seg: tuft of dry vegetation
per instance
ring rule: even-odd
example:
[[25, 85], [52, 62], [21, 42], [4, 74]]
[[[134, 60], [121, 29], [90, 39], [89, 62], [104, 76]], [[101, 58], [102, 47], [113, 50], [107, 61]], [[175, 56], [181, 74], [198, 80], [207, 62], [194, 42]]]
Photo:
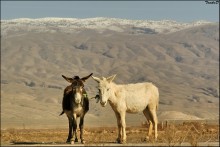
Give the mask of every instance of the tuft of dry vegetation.
[[198, 143], [201, 142], [219, 142], [219, 125], [207, 124], [199, 122], [184, 122], [181, 124], [176, 125], [174, 124], [170, 124], [166, 127], [160, 131], [160, 138], [159, 136], [160, 141], [164, 142], [169, 146], [173, 146], [184, 143], [184, 142], [188, 142], [193, 146], [198, 146]]
[[[158, 138], [156, 142], [152, 136], [147, 142], [145, 139], [148, 129], [145, 125], [133, 127], [127, 127], [127, 143], [144, 143], [146, 142], [154, 144], [157, 143], [164, 143], [168, 146], [182, 145], [180, 144], [186, 142], [191, 143], [191, 146], [198, 146], [198, 142], [219, 142], [219, 124], [209, 124], [198, 122], [184, 122], [180, 124], [170, 123], [163, 126], [162, 124], [158, 124]], [[12, 129], [1, 130], [1, 144], [34, 144], [38, 143], [51, 144], [61, 144], [65, 143], [68, 132], [68, 129], [16, 129], [10, 128]], [[92, 128], [85, 128], [84, 137], [86, 141], [86, 145], [93, 144], [115, 143], [117, 135], [117, 127], [94, 127]]]

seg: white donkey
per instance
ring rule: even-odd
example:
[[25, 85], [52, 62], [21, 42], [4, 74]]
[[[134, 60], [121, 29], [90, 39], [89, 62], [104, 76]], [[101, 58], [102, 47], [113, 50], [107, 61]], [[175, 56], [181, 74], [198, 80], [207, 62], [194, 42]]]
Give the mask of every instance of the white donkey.
[[93, 79], [97, 82], [98, 82], [98, 87], [100, 99], [100, 103], [103, 107], [106, 106], [108, 100], [110, 104], [115, 113], [117, 119], [118, 129], [118, 135], [117, 142], [120, 143], [126, 143], [126, 125], [125, 118], [126, 112], [131, 113], [136, 113], [142, 111], [147, 119], [149, 123], [149, 131], [147, 136], [146, 137], [148, 140], [150, 135], [151, 137], [152, 131], [153, 126], [155, 131], [154, 134], [156, 135], [154, 136], [156, 140], [158, 135], [157, 132], [157, 123], [158, 123], [156, 111], [158, 106], [159, 99], [159, 95], [158, 88], [151, 83], [141, 83], [122, 85], [118, 85], [112, 82], [116, 75], [114, 75], [107, 78], [104, 77], [100, 78], [92, 76]]

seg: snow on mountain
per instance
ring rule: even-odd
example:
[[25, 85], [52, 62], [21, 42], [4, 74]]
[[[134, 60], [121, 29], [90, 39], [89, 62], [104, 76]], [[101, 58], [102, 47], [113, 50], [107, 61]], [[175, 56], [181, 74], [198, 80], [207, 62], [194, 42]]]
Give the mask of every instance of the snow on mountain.
[[55, 32], [59, 31], [66, 32], [73, 32], [86, 29], [93, 29], [98, 31], [101, 32], [104, 30], [109, 30], [113, 31], [122, 32], [126, 31], [126, 28], [130, 28], [132, 29], [137, 28], [142, 30], [145, 29], [150, 29], [156, 33], [169, 33], [196, 26], [207, 24], [211, 23], [212, 22], [202, 21], [198, 21], [190, 23], [183, 23], [170, 20], [152, 21], [154, 20], [130, 20], [126, 19], [110, 18], [98, 17], [96, 18], [79, 19], [77, 18], [44, 18], [34, 19], [24, 18], [8, 20], [1, 20], [1, 30], [2, 28], [1, 35], [3, 36], [7, 35], [9, 32], [14, 31], [19, 31], [19, 32], [23, 31], [50, 32]]

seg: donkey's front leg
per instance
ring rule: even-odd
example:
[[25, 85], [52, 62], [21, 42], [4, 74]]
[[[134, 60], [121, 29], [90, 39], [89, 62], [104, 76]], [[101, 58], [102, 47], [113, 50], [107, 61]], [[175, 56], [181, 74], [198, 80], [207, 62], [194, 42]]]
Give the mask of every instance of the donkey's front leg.
[[[71, 144], [74, 144], [76, 140], [78, 140], [76, 135], [78, 134], [76, 134], [77, 128], [77, 124], [76, 117], [74, 114], [72, 124], [74, 134], [73, 132], [73, 136], [71, 140]], [[75, 137], [75, 141], [74, 139]]]
[[66, 143], [70, 143], [70, 141], [71, 141], [73, 136], [72, 135], [72, 127], [73, 119], [70, 117], [68, 117], [69, 125], [69, 132], [68, 137], [66, 141]]
[[122, 129], [120, 116], [118, 112], [115, 112], [116, 117], [117, 121], [118, 129], [118, 136], [116, 140], [117, 143], [121, 143], [121, 139]]
[[84, 144], [85, 142], [83, 135], [84, 137], [83, 127], [84, 129], [84, 116], [83, 116], [81, 117], [80, 118], [80, 122], [79, 126], [80, 130], [80, 135], [81, 143]]
[[120, 117], [121, 115], [121, 119], [122, 133], [122, 138], [121, 142], [122, 144], [126, 143], [126, 127], [125, 116], [126, 112], [121, 112]]

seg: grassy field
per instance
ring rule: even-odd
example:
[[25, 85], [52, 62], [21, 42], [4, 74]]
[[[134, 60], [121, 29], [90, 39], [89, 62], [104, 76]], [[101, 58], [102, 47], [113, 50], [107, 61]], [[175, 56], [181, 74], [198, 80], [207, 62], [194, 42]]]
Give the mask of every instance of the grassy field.
[[[219, 142], [219, 124], [209, 124], [198, 122], [184, 122], [178, 124], [172, 123], [161, 125], [163, 124], [158, 124], [158, 138], [157, 143], [164, 143], [168, 146], [172, 146], [180, 144], [184, 142], [188, 142], [193, 146], [197, 146], [199, 142]], [[1, 145], [18, 144], [34, 144], [38, 143], [43, 144], [64, 144], [66, 140], [68, 132], [68, 129], [16, 129], [10, 128], [12, 129], [1, 130]], [[85, 128], [84, 136], [86, 143], [85, 145], [93, 144], [97, 144], [114, 143], [117, 136], [117, 127], [94, 127], [92, 128]], [[141, 126], [127, 127], [127, 143], [142, 143], [146, 142], [145, 137], [147, 133], [148, 128], [145, 123]], [[153, 137], [147, 142], [150, 143], [155, 143]], [[78, 135], [79, 137], [79, 130]]]

